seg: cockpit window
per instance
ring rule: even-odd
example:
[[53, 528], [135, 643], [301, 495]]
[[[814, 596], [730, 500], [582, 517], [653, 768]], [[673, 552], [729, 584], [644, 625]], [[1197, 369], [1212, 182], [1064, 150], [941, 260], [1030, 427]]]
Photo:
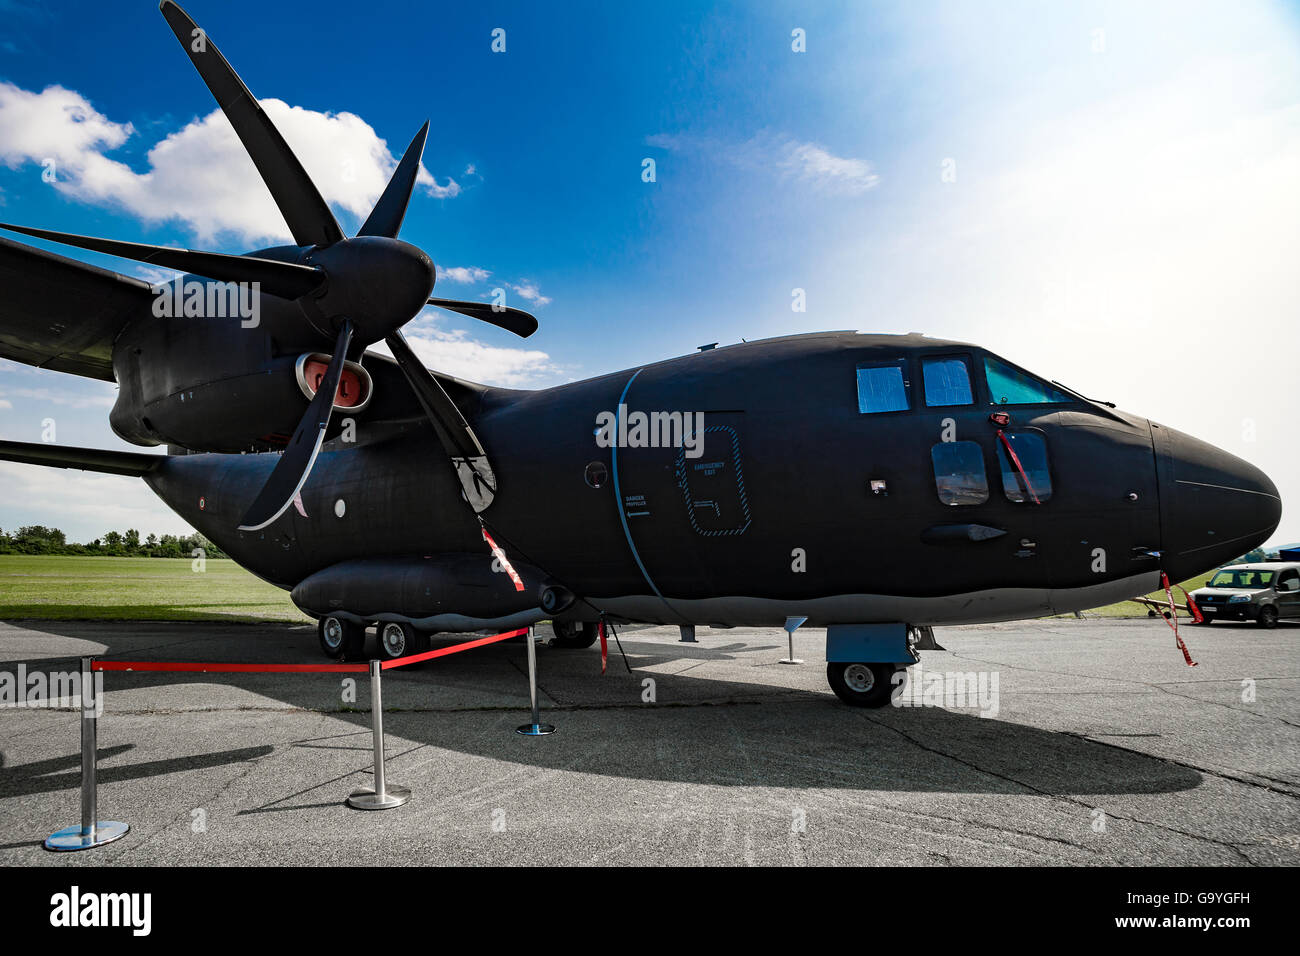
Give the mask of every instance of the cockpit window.
[[983, 358], [992, 405], [1055, 403], [1073, 401], [1067, 394], [1020, 371], [991, 356]]
[[940, 501], [947, 505], [977, 505], [986, 502], [989, 496], [983, 456], [979, 443], [969, 441], [954, 441], [935, 444], [931, 452], [937, 492]]
[[1019, 503], [1029, 502], [1040, 504], [1050, 499], [1052, 492], [1046, 445], [1041, 435], [1033, 432], [999, 432], [997, 450], [1001, 473], [1004, 493], [1008, 500]]
[[969, 370], [964, 358], [957, 356], [922, 358], [922, 370], [926, 405], [932, 407], [967, 405], [974, 403]]
[[906, 410], [910, 408], [909, 395], [909, 383], [907, 379], [905, 358], [857, 366], [857, 388], [860, 413], [876, 413]]

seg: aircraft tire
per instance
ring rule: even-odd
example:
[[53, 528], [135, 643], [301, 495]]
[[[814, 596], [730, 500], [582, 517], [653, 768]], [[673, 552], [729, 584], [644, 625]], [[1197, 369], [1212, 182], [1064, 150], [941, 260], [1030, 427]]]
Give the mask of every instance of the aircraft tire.
[[380, 659], [389, 661], [425, 652], [429, 647], [429, 635], [415, 629], [411, 624], [404, 622], [380, 622], [377, 627]]
[[894, 686], [891, 680], [896, 669], [895, 664], [827, 662], [827, 678], [832, 690], [840, 700], [851, 706], [878, 708], [889, 702]]
[[591, 647], [599, 637], [598, 626], [595, 622], [561, 622], [552, 620], [551, 624], [554, 636], [548, 643], [552, 647], [564, 649], [582, 649]]
[[363, 656], [365, 636], [365, 629], [363, 625], [334, 616], [324, 616], [318, 622], [318, 639], [323, 653], [331, 659], [356, 660]]

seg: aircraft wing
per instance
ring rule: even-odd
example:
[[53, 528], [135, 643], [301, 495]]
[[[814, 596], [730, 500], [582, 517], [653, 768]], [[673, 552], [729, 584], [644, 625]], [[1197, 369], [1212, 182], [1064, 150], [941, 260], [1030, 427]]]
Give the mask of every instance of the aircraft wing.
[[27, 364], [114, 382], [111, 360], [112, 344], [127, 321], [146, 314], [153, 299], [149, 283], [0, 237], [0, 357]]

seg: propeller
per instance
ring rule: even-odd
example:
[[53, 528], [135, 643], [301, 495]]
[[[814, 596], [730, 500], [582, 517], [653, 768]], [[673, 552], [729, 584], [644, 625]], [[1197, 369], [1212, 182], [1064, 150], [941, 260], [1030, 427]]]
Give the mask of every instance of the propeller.
[[0, 228], [85, 249], [188, 272], [224, 282], [258, 282], [264, 292], [298, 303], [305, 322], [334, 343], [331, 362], [285, 451], [239, 525], [243, 531], [261, 530], [285, 513], [307, 480], [326, 434], [349, 348], [385, 340], [439, 439], [471, 505], [479, 513], [493, 502], [497, 482], [480, 441], [436, 377], [419, 361], [399, 329], [427, 305], [452, 311], [527, 337], [539, 327], [536, 318], [523, 310], [430, 296], [437, 276], [432, 260], [422, 250], [397, 238], [413, 191], [429, 129], [427, 121], [408, 146], [384, 190], [355, 238], [347, 238], [311, 178], [263, 109], [210, 38], [177, 3], [162, 0], [161, 13], [241, 141], [284, 218], [298, 249], [289, 251], [298, 261], [231, 255], [103, 239], [1, 224]]
[[344, 370], [347, 350], [353, 335], [352, 323], [345, 318], [335, 342], [332, 358], [313, 398], [281, 457], [241, 522], [238, 530], [251, 531], [260, 530], [275, 521], [291, 504], [305, 482], [315, 461], [327, 431], [336, 393]]
[[88, 237], [3, 223], [0, 228], [30, 236], [133, 260], [200, 275], [225, 282], [259, 282], [262, 290], [283, 298], [296, 299], [317, 289], [325, 280], [325, 274], [318, 268], [249, 256], [239, 256]]

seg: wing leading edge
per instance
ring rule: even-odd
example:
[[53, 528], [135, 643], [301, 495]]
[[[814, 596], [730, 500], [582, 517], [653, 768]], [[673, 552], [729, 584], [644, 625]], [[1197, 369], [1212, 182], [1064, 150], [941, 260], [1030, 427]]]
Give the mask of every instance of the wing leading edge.
[[0, 237], [0, 357], [31, 365], [114, 382], [111, 360], [113, 343], [127, 321], [148, 314], [152, 299], [151, 286], [146, 282]]

